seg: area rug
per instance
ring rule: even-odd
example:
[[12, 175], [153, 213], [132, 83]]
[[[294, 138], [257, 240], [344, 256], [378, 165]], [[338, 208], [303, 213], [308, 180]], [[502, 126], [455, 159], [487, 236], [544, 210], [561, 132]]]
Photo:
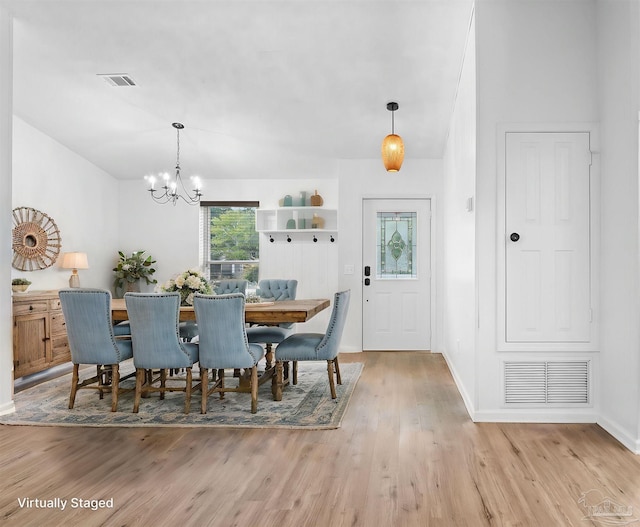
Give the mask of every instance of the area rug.
[[[15, 394], [16, 413], [0, 416], [0, 424], [15, 425], [104, 427], [144, 427], [148, 426], [179, 427], [270, 428], [331, 429], [339, 427], [363, 367], [361, 363], [340, 364], [342, 384], [337, 386], [337, 399], [331, 399], [325, 361], [299, 363], [298, 384], [284, 387], [282, 401], [274, 401], [271, 392], [271, 381], [265, 382], [259, 389], [257, 414], [250, 413], [250, 393], [227, 393], [222, 401], [217, 394], [209, 397], [207, 414], [200, 414], [200, 390], [193, 393], [190, 414], [184, 414], [184, 393], [174, 392], [166, 394], [165, 399], [161, 401], [157, 394], [142, 400], [138, 414], [132, 413], [133, 391], [120, 394], [117, 412], [110, 412], [111, 398], [108, 394], [101, 401], [96, 390], [78, 390], [73, 410], [67, 408], [71, 382], [70, 374], [49, 381]], [[130, 360], [121, 365], [122, 375], [134, 370]], [[125, 387], [135, 387], [135, 378], [130, 378], [121, 383]], [[86, 376], [92, 371], [85, 371]]]

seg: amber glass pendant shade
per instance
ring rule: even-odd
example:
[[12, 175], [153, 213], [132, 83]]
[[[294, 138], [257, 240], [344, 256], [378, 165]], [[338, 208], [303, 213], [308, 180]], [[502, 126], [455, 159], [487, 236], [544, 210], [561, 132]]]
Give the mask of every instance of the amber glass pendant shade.
[[386, 106], [388, 110], [392, 112], [392, 133], [386, 136], [383, 140], [381, 150], [383, 163], [387, 172], [397, 172], [400, 170], [404, 157], [404, 145], [401, 137], [395, 133], [394, 113], [399, 107], [398, 102], [389, 102]]
[[382, 158], [385, 169], [389, 172], [398, 172], [402, 165], [404, 157], [404, 145], [401, 137], [396, 134], [389, 134], [384, 139], [382, 143]]

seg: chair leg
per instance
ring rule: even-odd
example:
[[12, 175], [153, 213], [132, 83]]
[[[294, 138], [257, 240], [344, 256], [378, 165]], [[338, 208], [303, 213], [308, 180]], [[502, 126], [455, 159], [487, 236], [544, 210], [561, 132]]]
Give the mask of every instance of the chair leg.
[[[201, 414], [207, 414], [207, 406], [208, 386], [209, 382], [208, 373], [208, 368], [200, 368], [201, 376]], [[215, 372], [215, 369], [212, 371]]]
[[276, 360], [275, 369], [275, 384], [272, 380], [272, 389], [273, 399], [276, 401], [282, 401], [282, 393], [284, 381], [283, 376], [283, 364], [281, 360]]
[[336, 356], [334, 360], [333, 360], [335, 368], [336, 374], [336, 378], [337, 384], [341, 385], [342, 384], [340, 371], [338, 359], [338, 356]]
[[190, 410], [191, 401], [192, 383], [192, 367], [187, 367], [186, 370], [186, 377], [185, 410], [185, 414], [189, 414]]
[[74, 364], [73, 368], [72, 381], [70, 397], [69, 402], [69, 409], [73, 409], [76, 395], [79, 377], [79, 364]]
[[133, 413], [138, 413], [141, 396], [142, 389], [144, 381], [146, 377], [146, 370], [137, 367], [136, 372], [136, 382], [134, 402]]
[[160, 386], [161, 390], [160, 393], [160, 398], [162, 401], [165, 397], [166, 382], [167, 376], [167, 370], [165, 369], [161, 369], [160, 374]]
[[[103, 373], [101, 370], [101, 365], [97, 365], [96, 368], [96, 376], [98, 380], [98, 384], [99, 388], [103, 387]], [[103, 399], [104, 395], [103, 390], [99, 389], [99, 399]]]
[[220, 399], [224, 399], [224, 377], [225, 377], [224, 373], [224, 369], [218, 369], [218, 374], [220, 394]]
[[298, 379], [298, 361], [293, 361], [292, 368], [292, 384], [296, 386]]
[[119, 365], [117, 364], [112, 365], [111, 376], [112, 389], [111, 390], [112, 400], [112, 404], [111, 411], [116, 413], [118, 404], [119, 384]]
[[331, 396], [334, 400], [337, 397], [334, 379], [333, 374], [333, 361], [331, 360], [327, 360], [327, 367]]
[[251, 369], [251, 413], [257, 413], [258, 393], [258, 383], [257, 366], [254, 365]]

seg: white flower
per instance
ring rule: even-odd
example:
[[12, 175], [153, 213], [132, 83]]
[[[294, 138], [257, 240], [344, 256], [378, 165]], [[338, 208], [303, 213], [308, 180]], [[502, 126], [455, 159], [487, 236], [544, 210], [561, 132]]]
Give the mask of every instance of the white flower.
[[198, 276], [194, 276], [192, 275], [187, 278], [186, 282], [187, 286], [191, 289], [198, 290], [201, 286], [201, 280]]
[[185, 282], [185, 277], [181, 275], [177, 277], [176, 277], [174, 282], [176, 287], [180, 289], [182, 288]]

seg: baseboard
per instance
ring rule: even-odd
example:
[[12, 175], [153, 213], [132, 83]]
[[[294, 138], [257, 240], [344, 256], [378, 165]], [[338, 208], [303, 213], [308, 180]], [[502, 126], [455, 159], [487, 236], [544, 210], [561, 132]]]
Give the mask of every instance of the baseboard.
[[472, 400], [469, 396], [462, 382], [461, 381], [457, 372], [450, 361], [448, 359], [447, 354], [443, 352], [442, 355], [452, 376], [458, 390], [463, 400], [466, 409], [471, 419], [475, 421], [474, 417], [475, 411]]
[[640, 439], [634, 437], [625, 430], [619, 425], [601, 416], [599, 416], [596, 423], [603, 428], [608, 433], [627, 448], [637, 455], [640, 454]]
[[15, 411], [15, 405], [13, 401], [8, 402], [4, 404], [5, 405], [0, 406], [0, 415], [4, 415], [14, 413]]
[[521, 408], [513, 410], [507, 409], [502, 409], [486, 411], [478, 411], [473, 414], [473, 422], [498, 422], [529, 423], [555, 423], [560, 424], [565, 423], [597, 423], [598, 415], [591, 409], [577, 412], [567, 410], [566, 408], [558, 409], [550, 408], [542, 409], [538, 408], [534, 409]]

